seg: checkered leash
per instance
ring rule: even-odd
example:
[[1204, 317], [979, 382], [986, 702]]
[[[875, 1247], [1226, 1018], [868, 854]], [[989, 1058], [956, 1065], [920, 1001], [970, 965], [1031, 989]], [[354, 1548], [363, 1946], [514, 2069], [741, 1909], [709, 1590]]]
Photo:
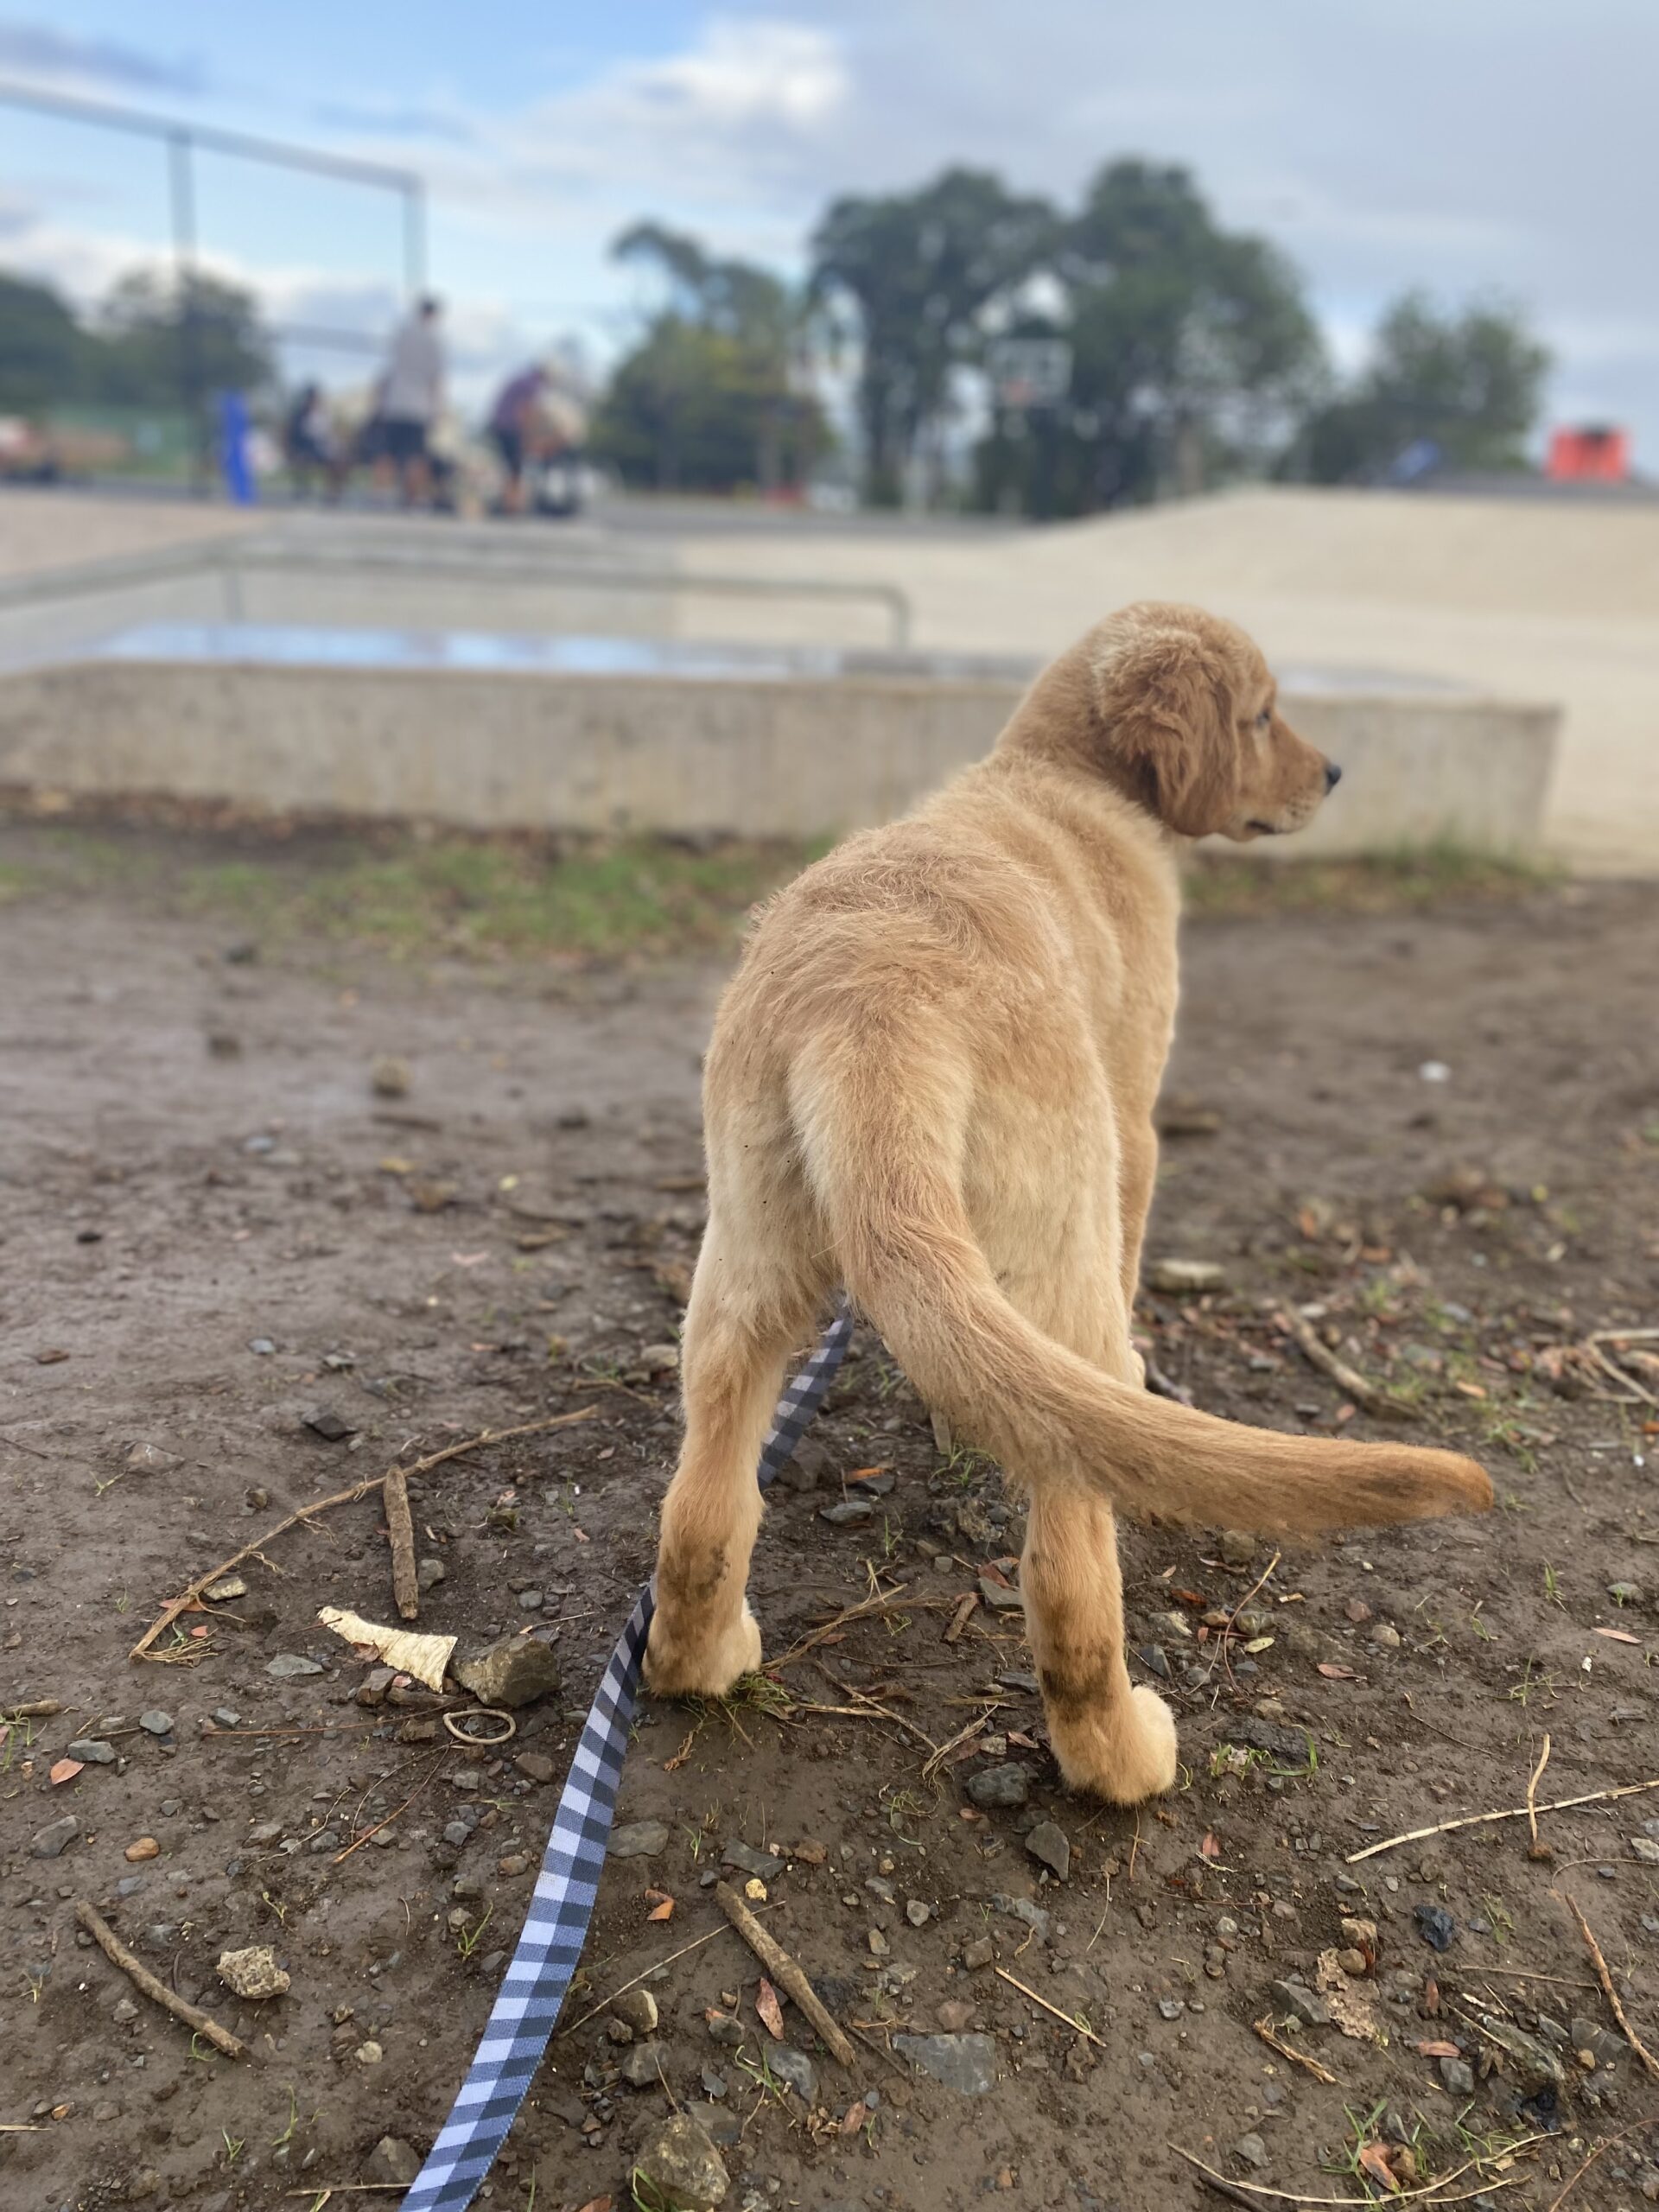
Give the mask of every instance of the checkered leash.
[[[589, 1710], [556, 1812], [530, 1910], [479, 2048], [448, 2120], [403, 2202], [402, 2212], [464, 2212], [487, 2173], [537, 2070], [578, 1963], [596, 1901], [654, 1602], [650, 1585], [639, 1593], [611, 1656]], [[853, 1330], [852, 1313], [843, 1300], [806, 1365], [787, 1386], [760, 1453], [757, 1480], [763, 1492], [789, 1461], [844, 1357]]]

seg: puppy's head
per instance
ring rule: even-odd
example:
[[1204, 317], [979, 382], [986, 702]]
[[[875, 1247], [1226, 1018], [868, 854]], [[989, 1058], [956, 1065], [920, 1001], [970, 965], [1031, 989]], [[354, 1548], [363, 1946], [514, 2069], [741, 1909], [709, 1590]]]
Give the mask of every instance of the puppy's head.
[[1090, 639], [1096, 706], [1109, 766], [1167, 827], [1188, 837], [1217, 833], [1236, 842], [1293, 831], [1308, 823], [1342, 772], [1291, 728], [1278, 709], [1276, 685], [1257, 646], [1236, 626], [1192, 607], [1141, 601], [1106, 620]]

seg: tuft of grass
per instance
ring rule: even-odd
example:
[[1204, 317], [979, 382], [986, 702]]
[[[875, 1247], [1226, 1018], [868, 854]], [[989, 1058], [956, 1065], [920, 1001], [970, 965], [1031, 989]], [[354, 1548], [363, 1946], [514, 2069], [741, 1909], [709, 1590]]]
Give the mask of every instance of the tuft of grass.
[[1248, 860], [1205, 852], [1196, 855], [1184, 880], [1187, 912], [1208, 918], [1319, 912], [1389, 912], [1416, 911], [1455, 899], [1492, 901], [1519, 899], [1560, 881], [1563, 872], [1545, 863], [1470, 850], [1451, 841], [1416, 849], [1341, 860]]

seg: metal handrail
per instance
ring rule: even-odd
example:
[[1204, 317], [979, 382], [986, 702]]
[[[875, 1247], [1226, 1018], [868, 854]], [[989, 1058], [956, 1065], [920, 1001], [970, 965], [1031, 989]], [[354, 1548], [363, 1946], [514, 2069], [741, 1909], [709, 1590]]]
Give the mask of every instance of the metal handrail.
[[233, 619], [240, 619], [239, 576], [249, 570], [346, 569], [369, 573], [540, 584], [560, 589], [637, 590], [667, 594], [692, 591], [716, 596], [858, 601], [882, 605], [888, 619], [891, 646], [902, 651], [911, 645], [912, 604], [904, 589], [891, 582], [754, 577], [671, 570], [643, 570], [499, 558], [492, 554], [475, 563], [445, 555], [410, 556], [367, 547], [346, 551], [232, 537], [209, 540], [137, 556], [118, 556], [71, 569], [0, 581], [0, 611], [194, 575], [222, 575]]

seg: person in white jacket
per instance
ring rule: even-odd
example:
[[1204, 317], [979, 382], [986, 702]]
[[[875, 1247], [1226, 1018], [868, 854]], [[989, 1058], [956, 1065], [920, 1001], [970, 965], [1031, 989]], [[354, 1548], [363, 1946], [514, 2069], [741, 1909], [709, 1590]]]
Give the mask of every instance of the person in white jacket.
[[441, 303], [434, 296], [425, 296], [400, 326], [393, 337], [381, 391], [379, 410], [383, 452], [397, 471], [403, 502], [407, 506], [429, 498], [430, 490], [429, 434], [444, 404], [445, 359], [440, 329]]

